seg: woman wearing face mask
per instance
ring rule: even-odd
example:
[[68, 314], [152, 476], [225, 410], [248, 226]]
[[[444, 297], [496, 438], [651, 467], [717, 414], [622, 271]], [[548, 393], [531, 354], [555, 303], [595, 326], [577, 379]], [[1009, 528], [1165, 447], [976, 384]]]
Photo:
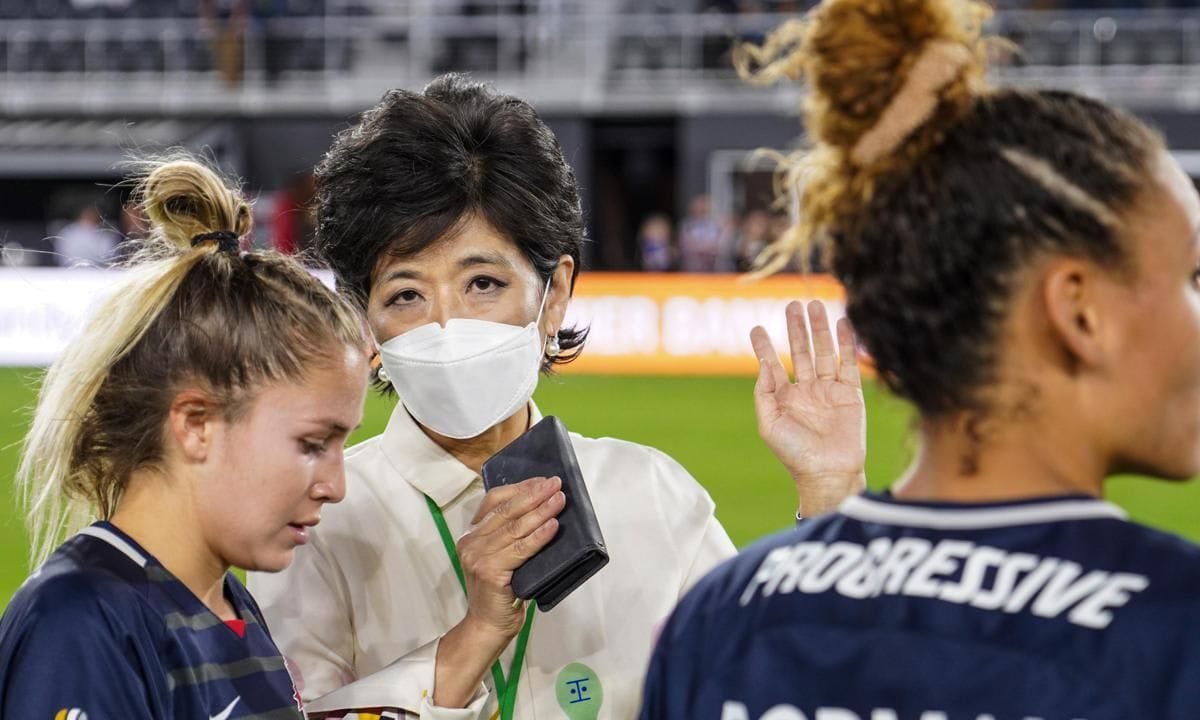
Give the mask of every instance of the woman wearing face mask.
[[[349, 500], [327, 515], [310, 551], [283, 576], [255, 576], [250, 581], [287, 655], [303, 673], [302, 694], [318, 712], [382, 707], [431, 718], [630, 717], [636, 712], [640, 683], [656, 626], [695, 579], [735, 551], [703, 490], [674, 460], [651, 448], [611, 439], [571, 438], [610, 552], [610, 563], [548, 614], [517, 603], [510, 584], [513, 571], [552, 539], [564, 500], [557, 479], [533, 480], [485, 493], [478, 475], [482, 463], [541, 418], [530, 399], [540, 372], [577, 355], [585, 332], [562, 326], [585, 235], [575, 179], [557, 141], [528, 104], [451, 75], [419, 92], [393, 91], [336, 141], [317, 173], [320, 250], [336, 272], [340, 287], [364, 306], [382, 357], [381, 379], [397, 388], [400, 401], [384, 433], [349, 451]], [[768, 344], [762, 346], [761, 427], [796, 475], [805, 515], [818, 513], [862, 485], [863, 408], [851, 360], [839, 373], [832, 335], [815, 307], [817, 361], [801, 357], [802, 382], [788, 383]], [[802, 307], [789, 312], [796, 338], [804, 338]], [[795, 418], [802, 410], [817, 410], [800, 430]], [[465, 594], [456, 577], [455, 563], [465, 572]]]
[[[286, 567], [319, 520], [324, 505], [344, 496], [343, 442], [361, 417], [369, 366], [368, 344], [358, 313], [296, 263], [275, 253], [239, 252], [239, 238], [250, 231], [249, 205], [201, 164], [181, 159], [160, 165], [147, 174], [140, 193], [153, 230], [127, 277], [47, 374], [18, 472], [38, 568], [10, 602], [0, 623], [0, 717], [144, 720], [302, 716], [298, 692], [254, 602], [229, 567], [275, 572]], [[53, 550], [66, 531], [79, 531]]]

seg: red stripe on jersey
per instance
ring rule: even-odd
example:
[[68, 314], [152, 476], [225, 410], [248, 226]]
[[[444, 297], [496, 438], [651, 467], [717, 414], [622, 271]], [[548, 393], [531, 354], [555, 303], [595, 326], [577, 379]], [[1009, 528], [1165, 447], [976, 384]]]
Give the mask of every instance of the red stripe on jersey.
[[244, 639], [245, 635], [246, 624], [244, 620], [238, 619], [234, 619], [225, 621], [226, 625], [236, 633], [238, 637]]

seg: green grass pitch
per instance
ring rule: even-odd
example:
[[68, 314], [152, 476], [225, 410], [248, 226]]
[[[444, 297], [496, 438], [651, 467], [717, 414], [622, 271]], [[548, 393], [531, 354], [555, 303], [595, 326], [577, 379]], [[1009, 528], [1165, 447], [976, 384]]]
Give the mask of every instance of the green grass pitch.
[[[676, 458], [709, 490], [717, 505], [717, 514], [739, 547], [764, 534], [790, 526], [796, 500], [790, 479], [757, 438], [752, 403], [753, 378], [602, 377], [569, 375], [543, 379], [535, 396], [543, 413], [558, 415], [571, 429], [589, 436], [612, 436], [657, 447]], [[12, 482], [21, 441], [33, 407], [40, 370], [0, 369], [0, 549], [0, 608], [4, 607], [27, 573], [28, 548]], [[1129, 510], [1133, 518], [1200, 541], [1200, 483], [1171, 484], [1118, 477], [1109, 483], [1109, 497]], [[868, 475], [873, 488], [885, 487], [904, 469], [913, 451], [910, 408], [871, 384], [865, 389], [869, 414]], [[382, 430], [391, 408], [391, 402], [372, 396], [357, 440]]]

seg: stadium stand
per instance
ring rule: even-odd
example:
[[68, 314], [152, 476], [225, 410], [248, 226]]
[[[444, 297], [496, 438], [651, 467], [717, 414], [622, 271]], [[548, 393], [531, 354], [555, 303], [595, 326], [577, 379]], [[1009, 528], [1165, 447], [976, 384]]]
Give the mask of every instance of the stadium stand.
[[[468, 71], [534, 103], [559, 134], [587, 191], [584, 203], [604, 209], [592, 215], [593, 266], [621, 269], [641, 266], [636, 229], [656, 212], [679, 222], [692, 198], [711, 193], [714, 216], [733, 220], [756, 203], [746, 199], [769, 188], [766, 169], [744, 164], [754, 146], [785, 146], [795, 138], [798, 87], [755, 88], [739, 80], [731, 67], [730, 50], [738, 41], [754, 41], [811, 3], [782, 0], [0, 0], [0, 197], [19, 197], [30, 182], [63, 177], [78, 182], [110, 181], [124, 150], [178, 144], [200, 149], [218, 135], [228, 167], [266, 195], [283, 190], [321, 156], [331, 134], [390, 87], [419, 88], [439, 72]], [[1089, 93], [1154, 117], [1177, 149], [1192, 152], [1184, 167], [1200, 172], [1200, 0], [998, 0], [993, 29], [1022, 48], [996, 70], [999, 82], [1068, 88]], [[12, 203], [0, 209], [0, 236], [16, 227], [55, 226], [51, 212]], [[142, 128], [178, 130], [175, 137], [143, 143]], [[78, 142], [101, 126], [104, 136]]]
[[[758, 39], [784, 15], [801, 9], [805, 3], [653, 0], [497, 0], [468, 2], [421, 0], [0, 0], [0, 86], [13, 90], [37, 86], [36, 98], [5, 92], [9, 112], [37, 111], [38, 99], [73, 94], [80, 84], [119, 84], [124, 101], [146, 112], [159, 111], [165, 103], [210, 107], [214, 94], [230, 105], [241, 101], [270, 106], [271, 96], [300, 88], [351, 108], [369, 103], [383, 86], [418, 83], [446, 70], [466, 70], [509, 81], [539, 100], [563, 107], [654, 103], [663, 111], [697, 99], [709, 105], [743, 108], [747, 93], [737, 91], [728, 52], [735, 41]], [[1139, 79], [1188, 79], [1200, 64], [1200, 15], [1195, 12], [1197, 0], [1163, 0], [1139, 4], [1126, 0], [1001, 0], [995, 26], [1025, 49], [1004, 73], [1041, 84], [1072, 84], [1083, 73], [1105, 95], [1118, 100], [1129, 83], [1121, 72], [1107, 79], [1104, 68], [1139, 68]], [[187, 83], [192, 91], [183, 99], [164, 97], [160, 86]], [[217, 73], [222, 58], [235, 62], [237, 73]], [[1172, 97], [1155, 97], [1144, 102], [1171, 103]], [[238, 85], [238, 98], [229, 98], [230, 85]], [[759, 99], [752, 104], [762, 110], [771, 100]]]

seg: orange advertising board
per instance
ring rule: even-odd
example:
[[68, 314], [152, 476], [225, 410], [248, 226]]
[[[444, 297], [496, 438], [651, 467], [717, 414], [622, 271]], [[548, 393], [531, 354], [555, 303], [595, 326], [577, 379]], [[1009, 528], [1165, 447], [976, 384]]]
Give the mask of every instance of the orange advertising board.
[[784, 309], [790, 301], [820, 299], [826, 303], [833, 323], [844, 314], [844, 291], [837, 281], [826, 275], [779, 275], [754, 282], [741, 275], [711, 275], [585, 272], [580, 275], [565, 324], [590, 327], [588, 342], [578, 361], [562, 367], [563, 372], [610, 374], [741, 375], [757, 373], [757, 363], [748, 337], [754, 325], [764, 325], [781, 356], [787, 357], [787, 339]]

